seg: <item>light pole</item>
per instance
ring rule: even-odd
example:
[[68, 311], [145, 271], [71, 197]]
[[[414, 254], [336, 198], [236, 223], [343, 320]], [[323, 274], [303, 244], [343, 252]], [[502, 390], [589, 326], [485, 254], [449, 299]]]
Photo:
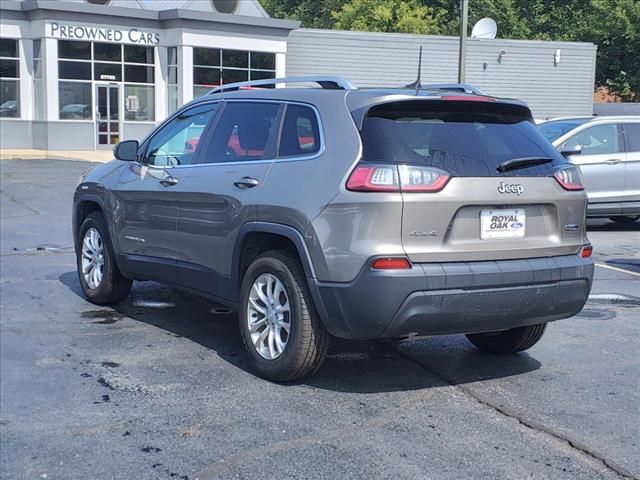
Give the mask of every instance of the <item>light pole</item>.
[[458, 74], [458, 83], [464, 83], [465, 81], [466, 46], [468, 23], [468, 0], [460, 0], [460, 32], [459, 51]]

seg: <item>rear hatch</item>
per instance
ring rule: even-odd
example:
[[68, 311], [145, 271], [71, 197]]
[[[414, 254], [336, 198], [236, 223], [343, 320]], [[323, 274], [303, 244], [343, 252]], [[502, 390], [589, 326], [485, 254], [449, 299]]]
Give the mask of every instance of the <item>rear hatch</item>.
[[402, 244], [411, 262], [495, 260], [564, 255], [578, 252], [586, 240], [584, 227], [586, 200], [578, 170], [570, 165], [537, 130], [527, 106], [479, 97], [454, 96], [449, 99], [423, 99], [396, 101], [375, 106], [368, 111], [362, 126], [363, 153], [362, 161], [351, 176], [349, 188], [367, 190], [367, 182], [372, 186], [398, 183], [403, 196]]

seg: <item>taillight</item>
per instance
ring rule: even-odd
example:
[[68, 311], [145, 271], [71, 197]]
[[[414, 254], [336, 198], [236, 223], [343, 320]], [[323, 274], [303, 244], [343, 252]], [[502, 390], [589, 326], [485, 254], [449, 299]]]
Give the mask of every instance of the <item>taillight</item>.
[[393, 164], [375, 164], [363, 163], [357, 165], [349, 177], [346, 186], [348, 190], [366, 192], [384, 191], [389, 192], [437, 192], [443, 189], [451, 177], [447, 172], [436, 168], [403, 164], [397, 166]]
[[393, 164], [373, 165], [375, 164], [359, 164], [352, 172], [346, 184], [347, 189], [354, 191], [381, 191], [394, 192], [399, 191], [399, 182], [398, 178], [397, 167]]
[[593, 251], [593, 247], [591, 245], [587, 245], [582, 247], [580, 254], [582, 258], [587, 258], [591, 257]]
[[570, 191], [577, 191], [584, 190], [584, 185], [582, 175], [580, 169], [576, 166], [571, 165], [561, 167], [554, 172], [554, 177], [563, 188]]
[[411, 265], [408, 259], [404, 257], [389, 257], [387, 258], [378, 258], [372, 263], [371, 268], [375, 270], [381, 270], [404, 269], [410, 269]]

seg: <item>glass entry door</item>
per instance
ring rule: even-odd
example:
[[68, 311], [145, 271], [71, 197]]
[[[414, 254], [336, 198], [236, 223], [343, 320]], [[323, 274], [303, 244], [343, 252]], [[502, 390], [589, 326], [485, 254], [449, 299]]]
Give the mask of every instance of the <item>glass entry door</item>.
[[96, 87], [96, 109], [97, 147], [108, 147], [117, 144], [120, 140], [120, 112], [119, 85], [108, 85], [98, 84]]

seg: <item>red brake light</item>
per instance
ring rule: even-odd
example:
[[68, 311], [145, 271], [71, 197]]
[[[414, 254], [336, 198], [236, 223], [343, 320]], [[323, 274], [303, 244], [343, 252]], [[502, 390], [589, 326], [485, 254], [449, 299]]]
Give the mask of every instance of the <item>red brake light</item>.
[[407, 259], [403, 257], [392, 257], [388, 258], [379, 258], [375, 260], [372, 264], [371, 268], [375, 270], [380, 270], [403, 269], [411, 269], [411, 264]]
[[587, 258], [591, 257], [593, 251], [593, 247], [591, 245], [587, 245], [582, 247], [581, 252], [580, 254], [582, 258]]
[[450, 175], [446, 172], [437, 168], [417, 166], [406, 164], [399, 165], [391, 164], [362, 164], [356, 166], [346, 184], [347, 190], [367, 192], [376, 191], [399, 192], [437, 192], [443, 189], [450, 179]]
[[559, 184], [565, 189], [571, 191], [577, 191], [584, 190], [584, 185], [580, 169], [576, 166], [572, 165], [561, 167], [554, 172], [554, 177]]
[[496, 102], [495, 98], [483, 96], [463, 95], [446, 95], [441, 97], [443, 100], [452, 101], [464, 101], [485, 102]]
[[365, 164], [359, 164], [352, 172], [346, 184], [347, 189], [354, 191], [382, 191], [395, 192], [399, 191], [399, 184], [398, 180], [397, 167], [392, 164], [371, 165]]

